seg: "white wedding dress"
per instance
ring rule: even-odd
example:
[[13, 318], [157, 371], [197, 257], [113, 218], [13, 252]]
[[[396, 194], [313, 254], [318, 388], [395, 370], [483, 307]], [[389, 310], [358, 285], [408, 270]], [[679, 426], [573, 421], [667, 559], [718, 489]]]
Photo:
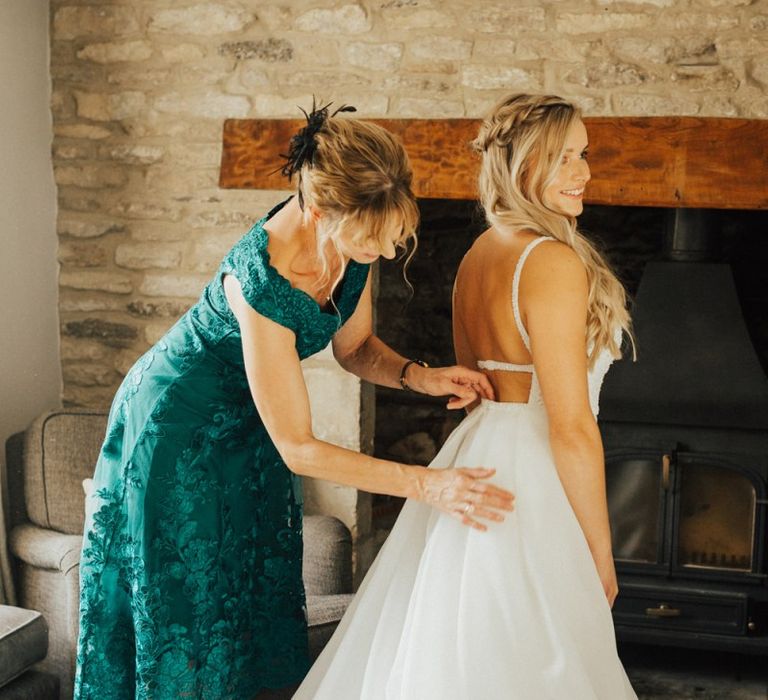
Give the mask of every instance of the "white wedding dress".
[[[637, 700], [617, 654], [612, 617], [588, 545], [559, 479], [549, 443], [547, 417], [533, 366], [484, 361], [481, 368], [532, 372], [529, 403], [500, 403], [484, 400], [453, 432], [429, 467], [435, 470], [455, 466], [493, 466], [497, 471], [492, 482], [515, 493], [515, 508], [502, 523], [489, 523], [488, 532], [477, 531], [421, 502], [407, 501], [393, 529], [335, 633], [298, 690], [293, 700]], [[514, 274], [512, 300], [518, 329], [527, 348], [530, 342], [518, 310], [518, 286], [523, 263], [535, 245], [551, 239], [543, 237], [532, 240], [520, 257]], [[613, 359], [606, 350], [589, 373], [589, 392], [593, 413], [597, 414], [600, 385]]]

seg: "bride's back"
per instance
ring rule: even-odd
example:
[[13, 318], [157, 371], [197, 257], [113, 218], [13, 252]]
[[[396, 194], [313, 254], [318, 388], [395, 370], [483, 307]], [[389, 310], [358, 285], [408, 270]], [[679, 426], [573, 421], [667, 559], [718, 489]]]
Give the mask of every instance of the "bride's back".
[[[474, 368], [479, 360], [488, 360], [526, 366], [533, 362], [516, 325], [512, 296], [515, 271], [525, 247], [539, 236], [529, 232], [502, 234], [492, 227], [479, 237], [465, 256], [459, 268], [454, 289], [453, 310], [453, 326], [454, 344], [458, 362]], [[495, 390], [497, 400], [505, 402], [527, 402], [532, 379], [531, 371], [490, 370], [486, 370]], [[522, 324], [527, 326], [522, 303], [520, 308]]]

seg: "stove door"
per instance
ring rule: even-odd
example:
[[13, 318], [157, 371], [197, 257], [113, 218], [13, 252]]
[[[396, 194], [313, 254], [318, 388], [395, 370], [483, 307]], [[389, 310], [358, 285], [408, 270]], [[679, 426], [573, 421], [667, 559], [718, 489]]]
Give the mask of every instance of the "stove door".
[[622, 449], [609, 451], [606, 455], [606, 484], [614, 557], [619, 568], [630, 569], [635, 565], [640, 565], [647, 570], [649, 566], [663, 568], [667, 559], [664, 545], [665, 541], [666, 491], [669, 487], [669, 460], [660, 452]]
[[758, 573], [758, 566], [756, 534], [758, 510], [762, 487], [756, 480], [754, 473], [743, 469], [732, 462], [701, 454], [678, 452], [676, 456], [677, 468], [676, 491], [678, 495], [675, 520], [676, 548], [674, 568], [689, 570], [693, 569], [726, 572]]

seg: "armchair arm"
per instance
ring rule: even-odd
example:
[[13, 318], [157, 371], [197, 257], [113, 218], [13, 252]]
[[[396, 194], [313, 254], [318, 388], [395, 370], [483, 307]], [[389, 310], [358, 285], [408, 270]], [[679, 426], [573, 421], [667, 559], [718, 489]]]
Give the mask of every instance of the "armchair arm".
[[46, 529], [27, 523], [15, 527], [10, 534], [10, 551], [23, 562], [36, 568], [59, 571], [66, 574], [79, 564], [82, 541], [82, 535], [70, 535]]

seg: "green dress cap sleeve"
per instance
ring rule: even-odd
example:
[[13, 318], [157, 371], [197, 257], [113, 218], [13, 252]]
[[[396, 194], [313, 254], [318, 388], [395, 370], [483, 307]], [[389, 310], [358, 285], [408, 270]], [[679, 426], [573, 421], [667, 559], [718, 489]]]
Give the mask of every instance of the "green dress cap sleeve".
[[260, 314], [296, 332], [296, 320], [291, 308], [291, 300], [287, 297], [285, 288], [277, 271], [271, 266], [267, 249], [268, 237], [263, 225], [269, 216], [265, 216], [254, 225], [248, 232], [232, 249], [222, 262], [220, 273], [233, 275], [240, 283], [243, 296], [248, 304]]

